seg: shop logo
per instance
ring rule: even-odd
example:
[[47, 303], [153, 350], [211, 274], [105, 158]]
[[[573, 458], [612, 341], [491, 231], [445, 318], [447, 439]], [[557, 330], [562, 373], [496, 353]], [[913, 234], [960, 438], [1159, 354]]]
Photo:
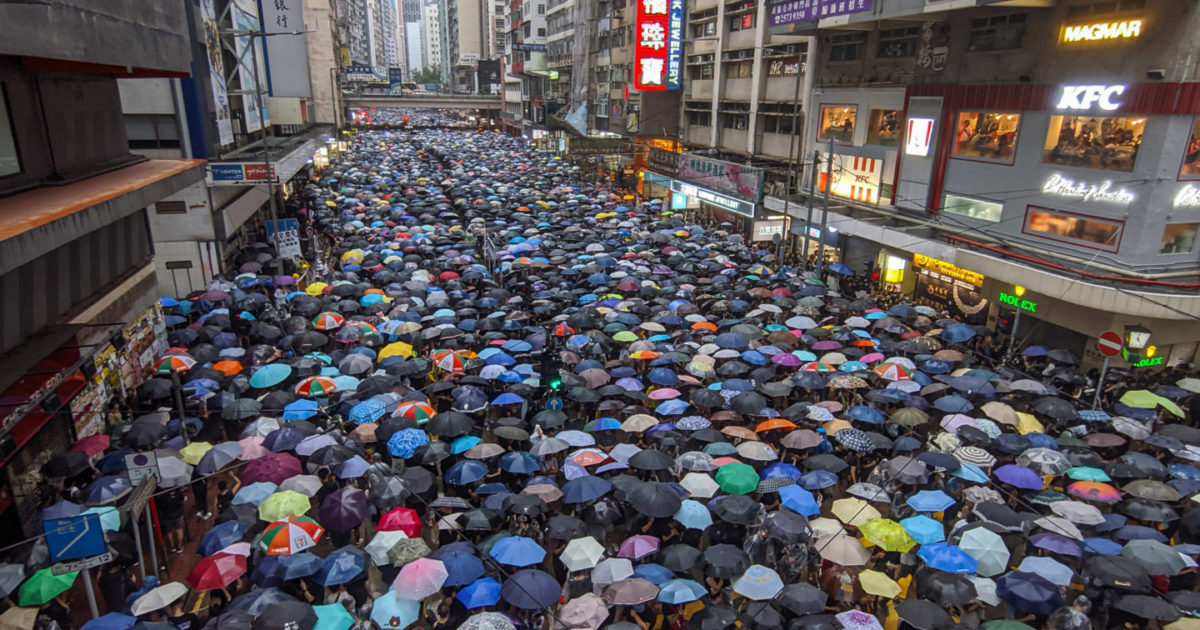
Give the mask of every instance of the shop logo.
[[1079, 110], [1089, 110], [1096, 106], [1105, 111], [1112, 111], [1118, 109], [1122, 103], [1113, 100], [1114, 98], [1123, 94], [1126, 89], [1126, 85], [1082, 85], [1080, 86], [1063, 86], [1056, 109]]
[[1124, 204], [1128, 204], [1134, 201], [1134, 195], [1125, 189], [1112, 189], [1112, 181], [1105, 181], [1099, 184], [1090, 184], [1083, 182], [1077, 182], [1056, 174], [1047, 179], [1043, 185], [1042, 192], [1046, 194], [1077, 199], [1087, 202], [1096, 201]]
[[1068, 43], [1109, 40], [1132, 39], [1140, 36], [1143, 22], [1140, 18], [1120, 21], [1065, 26], [1063, 32], [1063, 41]]

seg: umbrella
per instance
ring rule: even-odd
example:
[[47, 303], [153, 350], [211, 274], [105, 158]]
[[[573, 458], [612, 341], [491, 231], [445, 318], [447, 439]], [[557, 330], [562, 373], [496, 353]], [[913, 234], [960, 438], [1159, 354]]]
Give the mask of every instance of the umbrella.
[[56, 575], [51, 572], [51, 567], [45, 567], [32, 574], [20, 587], [18, 593], [18, 605], [23, 606], [39, 606], [51, 600], [71, 587], [80, 573], [78, 571]]
[[419, 601], [402, 597], [396, 590], [390, 590], [374, 600], [370, 619], [381, 628], [388, 630], [399, 630], [407, 627], [417, 621], [419, 617], [420, 605]]
[[1001, 599], [1018, 611], [1036, 614], [1049, 615], [1062, 606], [1063, 602], [1055, 585], [1040, 575], [1015, 571], [996, 579], [996, 592]]
[[654, 599], [659, 593], [658, 587], [643, 578], [632, 577], [612, 583], [605, 588], [602, 594], [603, 598], [614, 605], [635, 605]]
[[289, 515], [270, 524], [263, 533], [260, 542], [261, 548], [269, 555], [285, 555], [297, 553], [315, 546], [325, 530], [309, 517]]
[[392, 585], [395, 590], [413, 599], [421, 600], [440, 590], [450, 575], [442, 561], [429, 558], [421, 558], [407, 564], [401, 568]]
[[500, 599], [501, 583], [490, 577], [483, 577], [472, 582], [458, 592], [456, 597], [467, 609], [472, 609], [495, 605]]
[[762, 565], [755, 564], [748, 567], [744, 573], [733, 582], [733, 591], [753, 601], [763, 601], [775, 597], [784, 587], [783, 581], [775, 571]]
[[165, 608], [187, 594], [188, 588], [180, 582], [171, 582], [153, 588], [133, 601], [130, 607], [130, 611], [134, 616], [139, 616]]
[[219, 553], [201, 559], [187, 576], [186, 581], [194, 590], [201, 591], [224, 588], [246, 572], [246, 558], [240, 555], [225, 553]]
[[558, 601], [561, 595], [561, 586], [552, 576], [540, 570], [534, 569], [525, 569], [511, 575], [503, 584], [501, 590], [501, 597], [507, 602], [520, 609], [540, 609], [545, 608]]

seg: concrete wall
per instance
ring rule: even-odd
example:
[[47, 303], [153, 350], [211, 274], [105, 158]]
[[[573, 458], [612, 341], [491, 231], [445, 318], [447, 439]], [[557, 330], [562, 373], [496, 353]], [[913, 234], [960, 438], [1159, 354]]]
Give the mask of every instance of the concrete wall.
[[330, 0], [304, 0], [303, 11], [305, 27], [307, 34], [306, 40], [312, 97], [310, 101], [309, 119], [317, 123], [336, 124], [339, 107], [332, 72], [338, 65], [337, 54], [334, 43], [336, 26], [332, 20]]
[[191, 67], [187, 54], [188, 38], [185, 4], [188, 0], [161, 0], [150, 2], [143, 0], [54, 0], [46, 2], [0, 2], [0, 55], [24, 56], [187, 73]]

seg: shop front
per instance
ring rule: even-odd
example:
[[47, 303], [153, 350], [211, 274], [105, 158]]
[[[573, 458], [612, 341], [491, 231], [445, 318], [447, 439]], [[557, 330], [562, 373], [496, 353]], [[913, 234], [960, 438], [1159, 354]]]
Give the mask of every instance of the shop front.
[[699, 218], [719, 223], [728, 223], [731, 231], [749, 235], [751, 228], [751, 220], [756, 216], [758, 204], [761, 200], [764, 173], [762, 169], [690, 154], [682, 154], [678, 156], [678, 178], [671, 183], [671, 190], [688, 198], [688, 203], [697, 203], [700, 210]]
[[913, 283], [913, 304], [925, 305], [971, 324], [982, 325], [987, 322], [990, 302], [982, 293], [985, 278], [982, 274], [958, 267], [951, 263], [919, 254], [912, 254]]
[[[818, 193], [824, 193], [827, 186], [832, 197], [873, 205], [890, 203], [898, 151], [904, 121], [904, 88], [826, 88], [814, 97], [813, 110], [815, 114], [808, 133], [820, 164], [816, 184]], [[805, 189], [811, 188], [811, 180], [803, 183]]]

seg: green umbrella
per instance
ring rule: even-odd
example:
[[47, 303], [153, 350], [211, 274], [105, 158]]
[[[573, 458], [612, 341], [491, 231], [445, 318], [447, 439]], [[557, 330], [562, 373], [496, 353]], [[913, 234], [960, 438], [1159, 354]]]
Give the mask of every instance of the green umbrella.
[[1178, 417], [1184, 417], [1182, 409], [1172, 401], [1147, 390], [1132, 390], [1125, 393], [1121, 398], [1119, 402], [1130, 407], [1150, 409], [1160, 406]]
[[317, 621], [312, 630], [346, 630], [354, 624], [354, 619], [341, 603], [324, 605], [317, 605], [312, 607], [317, 616]]
[[52, 575], [50, 566], [39, 570], [21, 585], [19, 591], [19, 606], [42, 605], [71, 587], [79, 574], [79, 572], [73, 572], [60, 575]]
[[755, 490], [759, 481], [759, 477], [753, 467], [744, 463], [736, 462], [721, 466], [715, 475], [715, 479], [721, 489], [731, 494], [746, 494]]
[[292, 490], [284, 490], [271, 495], [260, 504], [258, 512], [261, 519], [268, 522], [274, 522], [289, 516], [302, 516], [312, 508], [308, 497]]
[[1067, 476], [1073, 480], [1082, 481], [1107, 482], [1112, 480], [1104, 470], [1095, 467], [1079, 466], [1070, 468], [1066, 472]]

